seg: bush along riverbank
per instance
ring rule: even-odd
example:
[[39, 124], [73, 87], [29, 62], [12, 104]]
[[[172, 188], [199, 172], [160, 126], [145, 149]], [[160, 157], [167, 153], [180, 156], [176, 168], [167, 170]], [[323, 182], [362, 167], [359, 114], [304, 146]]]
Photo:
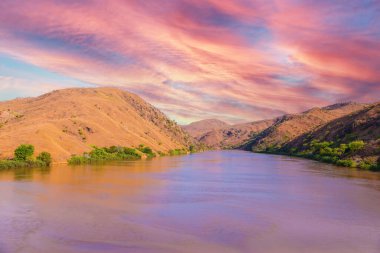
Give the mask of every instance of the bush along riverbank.
[[23, 144], [15, 149], [13, 158], [5, 159], [0, 160], [0, 169], [26, 168], [47, 167], [51, 165], [52, 159], [50, 153], [46, 152], [42, 152], [36, 157], [34, 157], [34, 151], [35, 149], [33, 145], [27, 144]]
[[87, 164], [104, 162], [109, 161], [128, 161], [139, 160], [143, 158], [153, 158], [157, 156], [176, 155], [188, 154], [190, 152], [186, 149], [175, 149], [171, 150], [167, 153], [161, 152], [159, 151], [156, 153], [149, 147], [142, 144], [136, 148], [132, 148], [128, 147], [118, 146], [102, 147], [92, 146], [92, 150], [90, 152], [86, 152], [81, 155], [74, 155], [68, 160], [68, 164], [72, 165]]
[[334, 164], [338, 166], [365, 169], [365, 170], [380, 171], [380, 166], [379, 159], [375, 157], [361, 157], [360, 153], [365, 150], [366, 144], [364, 141], [360, 140], [352, 141], [348, 143], [335, 143], [332, 141], [324, 141], [320, 142], [316, 140], [314, 140], [309, 143], [305, 143], [302, 149], [298, 150], [298, 149], [294, 147], [287, 150], [266, 149], [265, 153], [281, 154], [294, 156], [306, 158], [328, 163]]

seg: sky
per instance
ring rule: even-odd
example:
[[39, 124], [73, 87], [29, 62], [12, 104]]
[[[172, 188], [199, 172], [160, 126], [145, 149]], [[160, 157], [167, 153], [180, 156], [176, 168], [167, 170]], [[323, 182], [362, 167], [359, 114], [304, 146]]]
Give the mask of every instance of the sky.
[[118, 86], [139, 95], [178, 122], [183, 124], [202, 119], [215, 118], [232, 123], [237, 123], [271, 118], [287, 113], [296, 113], [313, 107], [348, 101], [369, 102], [380, 101], [380, 0], [374, 0], [228, 0], [224, 1], [216, 0], [81, 0], [0, 0], [0, 100], [39, 95], [52, 90], [70, 87]]

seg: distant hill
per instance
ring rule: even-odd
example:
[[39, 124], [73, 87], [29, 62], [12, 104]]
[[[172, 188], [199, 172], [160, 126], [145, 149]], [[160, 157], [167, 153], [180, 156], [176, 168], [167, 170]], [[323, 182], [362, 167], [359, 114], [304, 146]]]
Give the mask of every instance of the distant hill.
[[227, 123], [220, 120], [214, 119], [206, 119], [204, 120], [197, 121], [181, 127], [190, 134], [190, 135], [197, 139], [204, 134], [213, 130], [224, 128], [230, 126]]
[[217, 149], [224, 149], [235, 148], [241, 145], [249, 140], [258, 134], [265, 129], [272, 125], [276, 121], [273, 119], [271, 120], [264, 120], [260, 121], [241, 124], [233, 125], [217, 129], [212, 130], [201, 135], [196, 137], [197, 140], [202, 143], [209, 147]]
[[170, 120], [160, 111], [143, 100], [138, 96], [116, 88], [74, 88], [54, 91], [35, 98], [16, 99], [10, 101], [0, 102], [0, 151], [2, 157], [12, 156], [12, 152], [19, 144], [26, 143], [33, 144], [36, 148], [36, 152], [45, 151], [51, 152], [55, 161], [64, 161], [73, 154], [77, 154], [90, 150], [90, 145], [107, 146], [111, 145], [134, 146], [141, 144], [149, 146], [155, 150], [165, 152], [171, 149], [182, 148], [189, 145], [191, 139], [175, 122]]
[[220, 149], [241, 148], [261, 152], [266, 150], [279, 148], [303, 134], [321, 126], [330, 121], [343, 116], [364, 108], [367, 105], [349, 102], [336, 104], [321, 108], [313, 108], [300, 114], [289, 114], [273, 119], [234, 125], [227, 125], [223, 122], [215, 120], [204, 120], [199, 122], [195, 122], [189, 125], [184, 127], [195, 139], [211, 148]]
[[294, 140], [304, 134], [322, 126], [327, 123], [333, 120], [365, 108], [366, 104], [352, 103], [343, 103], [341, 104], [337, 104], [322, 108], [314, 108], [302, 113], [285, 115], [277, 119], [274, 124], [257, 135], [244, 145], [244, 149], [252, 150], [258, 152], [272, 150], [276, 150], [281, 148], [288, 143]]

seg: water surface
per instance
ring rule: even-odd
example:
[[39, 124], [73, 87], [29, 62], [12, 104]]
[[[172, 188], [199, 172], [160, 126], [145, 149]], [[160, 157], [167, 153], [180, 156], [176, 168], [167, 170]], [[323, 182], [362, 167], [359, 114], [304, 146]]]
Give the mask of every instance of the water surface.
[[302, 159], [237, 151], [213, 151], [193, 155], [158, 158], [148, 161], [121, 162], [110, 165], [73, 167], [62, 165], [47, 169], [0, 171], [0, 252], [50, 253], [71, 252], [144, 252], [165, 253], [178, 252], [211, 253], [216, 252], [295, 253], [300, 252], [380, 253], [380, 174], [341, 168]]

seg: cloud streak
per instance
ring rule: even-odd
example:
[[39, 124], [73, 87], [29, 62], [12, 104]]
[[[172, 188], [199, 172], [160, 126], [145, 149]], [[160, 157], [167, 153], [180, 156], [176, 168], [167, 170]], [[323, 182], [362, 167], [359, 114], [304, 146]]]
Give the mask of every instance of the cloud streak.
[[254, 1], [247, 0], [225, 1], [210, 0], [110, 1], [91, 0], [81, 1], [57, 1], [37, 0], [31, 1], [5, 0], [0, 2], [0, 52], [43, 69], [98, 86], [111, 85], [124, 87], [142, 96], [179, 121], [184, 122], [202, 118], [215, 117], [232, 122], [237, 122], [270, 118], [286, 112], [290, 113], [343, 100], [374, 101], [380, 97], [380, 4], [376, 1], [348, 1], [343, 4], [330, 1]]

